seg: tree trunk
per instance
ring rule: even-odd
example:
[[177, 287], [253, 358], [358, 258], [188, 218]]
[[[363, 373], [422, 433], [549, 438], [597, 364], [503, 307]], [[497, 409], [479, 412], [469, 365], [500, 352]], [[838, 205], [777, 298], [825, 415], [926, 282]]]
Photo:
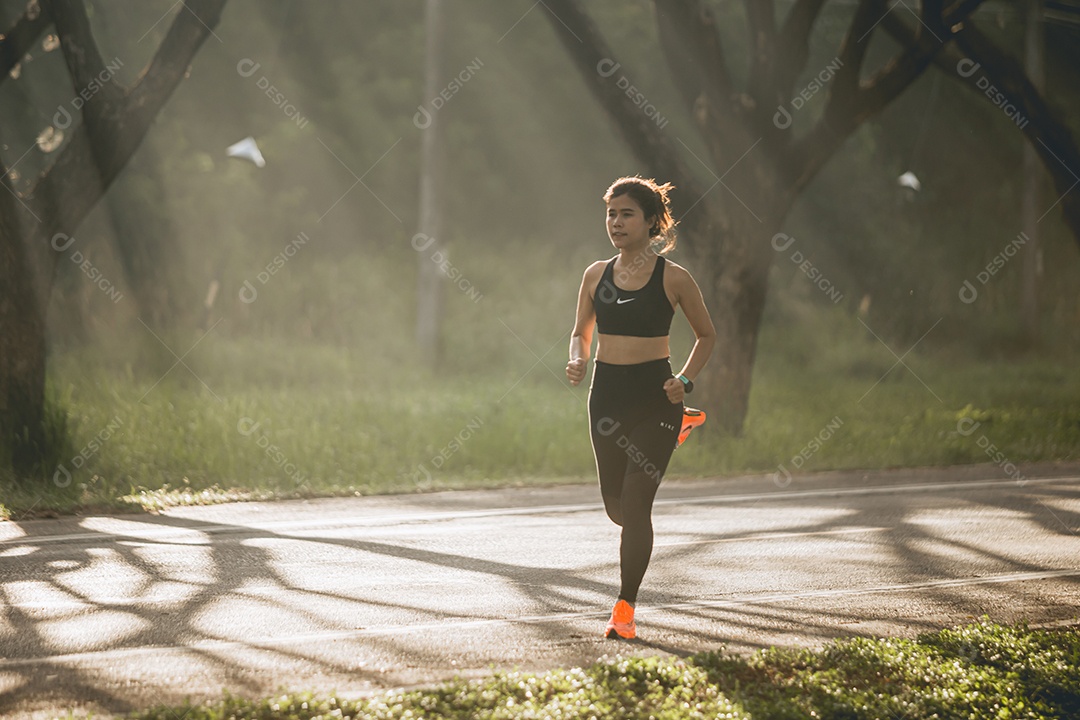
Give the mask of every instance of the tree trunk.
[[[1022, 200], [1022, 223], [1029, 238], [1022, 251], [1021, 318], [1027, 340], [1033, 347], [1040, 341], [1040, 318], [1038, 297], [1042, 271], [1042, 255], [1039, 228], [1039, 207], [1041, 200], [1041, 176], [1039, 155], [1029, 141], [1023, 148], [1023, 168], [1024, 184]], [[1044, 89], [1044, 56], [1042, 27], [1043, 5], [1042, 0], [1028, 0], [1025, 21], [1025, 69], [1033, 87], [1041, 94]]]
[[[784, 195], [774, 190], [775, 184], [756, 162], [747, 157], [746, 170], [725, 176], [725, 184], [738, 189], [738, 197], [726, 187], [716, 185], [680, 222], [680, 242], [687, 244], [692, 260], [689, 268], [697, 281], [713, 320], [717, 335], [713, 354], [698, 380], [699, 387], [691, 401], [706, 408], [712, 425], [732, 434], [741, 434], [749, 405], [752, 375], [760, 326], [767, 295], [769, 270], [777, 254], [771, 242], [786, 216], [786, 209], [776, 201]], [[733, 175], [737, 177], [736, 185], [729, 183]]]
[[[431, 369], [438, 369], [441, 358], [441, 337], [445, 278], [440, 268], [439, 258], [446, 256], [443, 248], [443, 183], [442, 168], [444, 124], [437, 110], [428, 111], [425, 107], [426, 123], [422, 125], [420, 197], [420, 230], [412, 243], [418, 254], [416, 337], [421, 356]], [[441, 85], [443, 49], [445, 38], [445, 10], [441, 0], [427, 0], [425, 11], [426, 32], [425, 87], [424, 105], [439, 94]]]
[[[171, 269], [180, 266], [182, 255], [172, 218], [162, 210], [167, 193], [158, 158], [144, 153], [134, 160], [140, 167], [128, 169], [137, 172], [118, 179], [104, 198], [113, 230], [118, 259], [126, 281], [137, 303], [140, 318], [155, 330], [169, 327], [181, 318], [182, 313], [176, 292], [177, 276]], [[189, 294], [182, 293], [186, 301]]]
[[704, 370], [704, 399], [710, 409], [710, 418], [726, 431], [740, 435], [748, 409], [752, 375], [761, 320], [765, 304], [769, 269], [772, 261], [771, 248], [766, 256], [760, 252], [760, 246], [769, 244], [755, 241], [738, 242], [739, 247], [723, 254], [720, 265], [711, 264], [700, 267], [698, 280], [708, 307], [712, 309], [717, 338], [713, 355]]
[[[186, 74], [194, 55], [217, 24], [226, 0], [188, 0], [176, 15], [161, 45], [132, 88], [125, 89], [111, 79], [94, 39], [82, 0], [43, 0], [41, 12], [48, 14], [56, 29], [75, 94], [93, 86], [100, 89], [81, 106], [81, 122], [70, 131], [69, 138], [53, 164], [38, 176], [28, 191], [19, 192], [9, 187], [0, 196], [0, 384], [0, 461], [6, 460], [18, 475], [29, 475], [48, 455], [45, 419], [46, 313], [57, 259], [78, 227], [142, 142], [154, 118]], [[7, 177], [7, 170], [0, 161], [0, 178]], [[25, 46], [12, 52], [25, 53]], [[32, 26], [41, 32], [42, 24]]]
[[19, 477], [33, 474], [38, 460], [46, 452], [46, 437], [44, 425], [46, 350], [45, 331], [45, 308], [37, 288], [36, 273], [27, 271], [32, 267], [31, 248], [27, 248], [16, 210], [9, 208], [16, 200], [9, 195], [10, 200], [0, 203], [5, 211], [0, 213], [0, 286], [8, 289], [0, 295], [0, 379], [0, 436], [6, 440], [0, 447], [0, 467], [10, 466]]

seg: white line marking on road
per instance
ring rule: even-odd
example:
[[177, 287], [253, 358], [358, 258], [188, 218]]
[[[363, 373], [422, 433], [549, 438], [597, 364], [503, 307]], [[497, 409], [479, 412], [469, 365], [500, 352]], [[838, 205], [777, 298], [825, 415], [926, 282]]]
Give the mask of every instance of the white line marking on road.
[[717, 538], [705, 540], [663, 542], [654, 544], [655, 548], [679, 546], [686, 546], [748, 541], [754, 541], [835, 535], [852, 534], [861, 534], [881, 532], [891, 529], [884, 527], [864, 527], [856, 528], [816, 531], [798, 532], [763, 533], [739, 537]]
[[[608, 610], [504, 618], [487, 618], [467, 620], [446, 619], [435, 622], [400, 626], [380, 626], [348, 631], [317, 632], [283, 637], [259, 638], [243, 641], [213, 639], [178, 645], [112, 649], [29, 658], [0, 659], [0, 668], [97, 661], [108, 661], [147, 655], [160, 659], [161, 655], [171, 653], [197, 652], [201, 653], [248, 649], [276, 650], [284, 646], [306, 643], [322, 643], [389, 635], [397, 637], [407, 634], [442, 632], [458, 633], [464, 630], [503, 625], [532, 625], [607, 617]], [[940, 579], [901, 584], [880, 585], [863, 588], [834, 589], [673, 603], [649, 607], [648, 614], [694, 609], [717, 609], [809, 599], [846, 597], [952, 587], [963, 587], [1080, 576], [1080, 568], [1004, 574], [969, 578]]]
[[[334, 527], [380, 526], [417, 522], [432, 522], [482, 518], [596, 511], [603, 508], [600, 502], [589, 503], [437, 512], [355, 516], [280, 521], [246, 524], [225, 524], [184, 527], [163, 526], [154, 528], [150, 522], [137, 536], [121, 533], [95, 532], [55, 535], [25, 536], [0, 540], [0, 547], [13, 544], [26, 545], [91, 541], [98, 544], [118, 540], [161, 540], [181, 536], [189, 539], [193, 531], [210, 535], [220, 535], [271, 532], [276, 534], [309, 531]], [[764, 493], [657, 499], [654, 507], [710, 504], [733, 504], [765, 500], [780, 501], [822, 497], [837, 497], [953, 491], [967, 491], [1016, 486], [1015, 479], [877, 486], [857, 488], [829, 488], [817, 490], [768, 492]], [[1080, 477], [1028, 479], [1025, 486], [1078, 482]], [[174, 516], [173, 520], [184, 520]]]

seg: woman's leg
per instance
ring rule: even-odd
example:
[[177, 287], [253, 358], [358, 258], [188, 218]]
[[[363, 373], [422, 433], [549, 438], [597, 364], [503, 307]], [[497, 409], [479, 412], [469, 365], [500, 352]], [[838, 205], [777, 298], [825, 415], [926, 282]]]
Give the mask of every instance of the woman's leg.
[[669, 407], [650, 416], [635, 427], [625, 439], [623, 451], [627, 464], [625, 475], [621, 483], [620, 514], [622, 529], [620, 546], [621, 576], [620, 597], [632, 605], [636, 603], [639, 588], [649, 563], [653, 546], [652, 507], [659, 485], [676, 445], [683, 411], [683, 405], [668, 403]]
[[[619, 441], [624, 435], [620, 430], [622, 425], [608, 416], [597, 413], [598, 417], [591, 422], [591, 437], [601, 494], [607, 514], [612, 521], [618, 525], [623, 525], [622, 502], [624, 483], [628, 462], [628, 458], [623, 448], [619, 446]], [[590, 401], [590, 411], [594, 407]]]
[[609, 518], [618, 525], [622, 525], [621, 499], [628, 458], [620, 443], [628, 430], [625, 425], [627, 406], [626, 400], [632, 389], [625, 382], [626, 368], [597, 362], [590, 390], [588, 409], [591, 439], [602, 498]]

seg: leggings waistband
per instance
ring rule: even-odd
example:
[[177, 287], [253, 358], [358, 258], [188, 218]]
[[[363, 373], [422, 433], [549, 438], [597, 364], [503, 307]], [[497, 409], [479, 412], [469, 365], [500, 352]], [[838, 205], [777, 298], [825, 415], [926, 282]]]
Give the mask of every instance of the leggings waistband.
[[663, 358], [655, 360], [632, 364], [616, 364], [599, 361], [595, 362], [593, 377], [594, 384], [599, 382], [607, 386], [615, 385], [631, 387], [638, 385], [651, 385], [655, 383], [662, 384], [664, 380], [672, 376], [670, 358]]
[[595, 368], [600, 368], [611, 369], [604, 371], [629, 373], [636, 372], [647, 372], [662, 369], [666, 370], [670, 369], [670, 357], [667, 357], [644, 362], [631, 364], [622, 364], [610, 363], [598, 360], [594, 361]]

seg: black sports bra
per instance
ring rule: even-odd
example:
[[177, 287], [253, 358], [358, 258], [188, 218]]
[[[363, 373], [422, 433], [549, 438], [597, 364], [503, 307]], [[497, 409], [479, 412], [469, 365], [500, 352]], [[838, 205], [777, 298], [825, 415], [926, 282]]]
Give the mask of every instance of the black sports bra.
[[613, 258], [606, 266], [593, 297], [598, 332], [602, 334], [642, 337], [660, 337], [669, 335], [674, 309], [664, 290], [663, 278], [666, 259], [659, 255], [649, 280], [644, 287], [633, 291], [620, 288], [614, 283], [613, 268], [617, 258]]

